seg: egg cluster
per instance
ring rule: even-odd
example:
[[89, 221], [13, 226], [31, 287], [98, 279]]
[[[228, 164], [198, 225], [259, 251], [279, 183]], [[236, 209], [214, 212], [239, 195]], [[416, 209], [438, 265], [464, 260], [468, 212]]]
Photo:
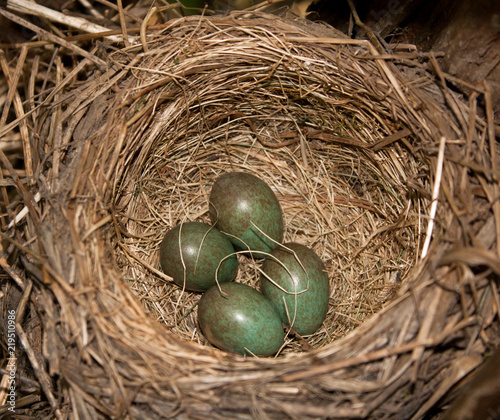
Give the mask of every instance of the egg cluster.
[[[329, 281], [323, 262], [309, 247], [296, 243], [283, 243], [283, 214], [279, 201], [270, 187], [258, 177], [242, 172], [230, 172], [219, 177], [212, 187], [209, 199], [209, 214], [212, 225], [199, 222], [182, 223], [166, 233], [160, 247], [160, 264], [164, 272], [171, 277], [175, 283], [187, 290], [203, 293], [198, 305], [198, 322], [201, 330], [210, 343], [221, 349], [232, 352], [261, 356], [277, 354], [283, 344], [285, 335], [282, 323], [288, 325], [299, 335], [313, 334], [323, 323], [328, 309]], [[237, 252], [250, 254], [255, 258], [264, 258], [259, 281], [260, 292], [245, 284], [233, 282], [238, 270]]]

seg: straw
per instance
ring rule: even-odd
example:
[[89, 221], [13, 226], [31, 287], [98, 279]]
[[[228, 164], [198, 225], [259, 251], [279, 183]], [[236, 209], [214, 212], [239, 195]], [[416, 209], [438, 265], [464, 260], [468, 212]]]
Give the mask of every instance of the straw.
[[[8, 49], [1, 65], [6, 88], [0, 91], [2, 110], [1, 141], [16, 141], [24, 150], [0, 149], [2, 167], [0, 187], [3, 202], [0, 263], [5, 273], [1, 298], [7, 306], [31, 316], [18, 319], [20, 366], [35, 386], [28, 396], [40, 398], [40, 416], [92, 418], [395, 418], [423, 417], [441, 411], [495, 344], [498, 321], [498, 169], [495, 127], [487, 84], [466, 100], [444, 83], [451, 80], [437, 66], [432, 56], [389, 53], [382, 44], [349, 38], [324, 25], [289, 20], [249, 10], [225, 16], [192, 16], [149, 26], [148, 8], [134, 21], [120, 3], [110, 13], [109, 31], [70, 38], [68, 30], [49, 26], [49, 31], [0, 8], [1, 15], [34, 30], [46, 43], [28, 43]], [[197, 326], [197, 304], [201, 296], [179, 287], [160, 270], [158, 249], [166, 230], [186, 221], [209, 221], [208, 198], [216, 177], [233, 170], [256, 174], [272, 188], [281, 203], [285, 222], [285, 242], [299, 242], [313, 249], [324, 263], [330, 282], [329, 310], [322, 327], [305, 338], [288, 329], [281, 351], [271, 359], [220, 352], [207, 341]], [[238, 282], [258, 288], [262, 261], [239, 254]], [[131, 45], [103, 43], [99, 39], [108, 34], [137, 38]], [[20, 155], [31, 160], [31, 170], [18, 167]], [[435, 67], [429, 73], [421, 62], [428, 60]], [[485, 93], [486, 111], [477, 99]]]

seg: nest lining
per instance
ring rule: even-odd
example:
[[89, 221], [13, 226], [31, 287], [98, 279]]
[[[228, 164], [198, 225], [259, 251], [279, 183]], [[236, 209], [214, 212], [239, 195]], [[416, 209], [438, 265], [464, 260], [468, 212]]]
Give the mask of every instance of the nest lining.
[[[340, 187], [332, 186], [330, 164], [336, 165], [331, 161], [325, 166], [320, 164], [315, 173], [309, 167], [306, 171], [300, 163], [296, 168], [297, 159], [291, 150], [280, 153], [291, 159], [288, 163], [276, 153], [270, 157], [249, 148], [247, 138], [242, 144], [211, 145], [210, 150], [216, 153], [220, 146], [221, 158], [207, 162], [202, 156], [201, 162], [191, 155], [186, 162], [174, 155], [168, 160], [161, 156], [162, 166], [153, 165], [142, 174], [135, 196], [125, 210], [119, 213], [125, 227], [132, 237], [119, 245], [126, 253], [146, 262], [142, 267], [129, 258], [124, 258], [121, 265], [126, 277], [132, 279], [131, 287], [138, 292], [151, 309], [157, 308], [153, 313], [185, 337], [192, 337], [197, 332], [194, 305], [200, 295], [183, 292], [146, 268], [158, 266], [158, 247], [165, 231], [181, 222], [195, 220], [207, 222], [207, 202], [210, 186], [221, 171], [245, 170], [261, 177], [274, 187], [281, 201], [287, 224], [285, 240], [303, 243], [312, 247], [327, 264], [329, 276], [332, 280], [332, 294], [331, 313], [328, 317], [330, 323], [314, 341], [327, 342], [350, 330], [366, 316], [376, 311], [384, 301], [393, 280], [390, 275], [406, 274], [414, 262], [414, 250], [409, 246], [403, 250], [396, 240], [382, 243], [387, 231], [395, 230], [403, 242], [413, 243], [418, 222], [404, 222], [401, 227], [387, 228], [387, 214], [366, 215], [370, 206], [361, 200], [361, 209], [352, 208], [345, 196], [339, 196], [346, 204], [344, 210], [334, 203]], [[258, 274], [247, 257], [240, 257], [241, 272], [237, 280], [255, 286]], [[321, 163], [321, 156], [316, 153], [314, 159]], [[352, 174], [346, 174], [346, 180], [352, 179]], [[183, 325], [178, 325], [178, 318], [183, 319]], [[244, 166], [238, 165], [238, 161], [244, 161]], [[142, 279], [147, 279], [148, 285], [143, 284]], [[188, 318], [184, 317], [185, 312], [192, 315]], [[276, 166], [283, 175], [276, 173]], [[173, 172], [167, 175], [167, 168]]]
[[[150, 48], [153, 52], [133, 73], [135, 79], [128, 88], [131, 92], [154, 82], [157, 73], [179, 74], [209, 58], [211, 69], [189, 79], [186, 87], [179, 89], [178, 82], [171, 82], [164, 88], [179, 90], [179, 97], [155, 108], [155, 120], [145, 130], [140, 124], [129, 136], [147, 138], [147, 155], [143, 143], [137, 143], [141, 154], [128, 164], [126, 175], [115, 194], [118, 219], [129, 235], [116, 245], [120, 269], [151, 314], [183, 338], [207, 344], [197, 327], [196, 304], [201, 295], [183, 291], [158, 272], [158, 248], [165, 232], [179, 223], [194, 220], [208, 223], [208, 195], [216, 176], [228, 171], [246, 171], [258, 176], [274, 189], [282, 206], [286, 224], [285, 241], [295, 241], [311, 247], [325, 261], [331, 284], [330, 310], [322, 329], [306, 340], [290, 339], [283, 352], [325, 345], [351, 331], [390, 298], [416, 262], [421, 236], [421, 211], [427, 210], [427, 201], [409, 191], [405, 181], [422, 171], [422, 166], [405, 148], [375, 153], [367, 148], [387, 136], [393, 128], [404, 124], [394, 118], [396, 106], [378, 105], [386, 96], [384, 84], [371, 61], [349, 68], [347, 58], [352, 52], [338, 51], [340, 67], [330, 62], [329, 54], [313, 55], [296, 45], [290, 52], [269, 32], [246, 28], [228, 38], [218, 32], [202, 34], [185, 42], [186, 34], [173, 32]], [[257, 287], [259, 262], [240, 255], [240, 271], [237, 281]]]
[[[70, 407], [81, 416], [221, 418], [345, 418], [375, 416], [382, 418], [422, 416], [446, 396], [450, 388], [479, 363], [485, 347], [495, 342], [490, 330], [499, 308], [495, 277], [500, 272], [490, 251], [498, 241], [496, 161], [499, 156], [491, 140], [492, 119], [485, 120], [425, 71], [418, 60], [380, 59], [371, 43], [344, 39], [320, 26], [304, 26], [264, 16], [232, 18], [194, 18], [172, 21], [168, 28], [149, 37], [147, 45], [127, 47], [103, 57], [110, 65], [38, 115], [40, 161], [33, 155], [37, 186], [43, 198], [26, 226], [17, 226], [18, 234], [43, 251], [42, 275], [27, 261], [22, 266], [35, 280], [44, 333], [44, 356], [50, 373], [65, 380], [44, 385], [54, 411], [62, 419], [61, 407]], [[331, 312], [323, 328], [306, 342], [292, 338], [282, 357], [271, 359], [246, 358], [210, 349], [196, 333], [194, 297], [169, 286], [157, 268], [157, 248], [166, 224], [206, 218], [208, 186], [219, 173], [238, 167], [259, 174], [275, 189], [284, 207], [288, 238], [307, 242], [330, 266], [333, 286]], [[440, 168], [436, 161], [439, 144], [447, 146], [432, 243], [425, 260], [419, 254], [432, 202], [432, 188]], [[386, 277], [396, 266], [403, 280], [397, 298], [389, 295], [398, 277]], [[334, 301], [338, 296], [357, 305], [355, 311]], [[252, 264], [243, 275], [244, 282], [255, 282]], [[458, 374], [456, 362], [464, 359], [469, 367]], [[412, 84], [401, 74], [411, 64]], [[34, 205], [25, 194], [26, 205]]]

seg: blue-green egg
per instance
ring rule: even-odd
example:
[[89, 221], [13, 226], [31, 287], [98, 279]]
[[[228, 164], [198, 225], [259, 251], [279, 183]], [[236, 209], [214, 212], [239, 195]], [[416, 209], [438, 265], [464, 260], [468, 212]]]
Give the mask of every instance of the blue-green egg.
[[199, 222], [188, 222], [177, 225], [166, 233], [160, 245], [160, 264], [163, 271], [178, 285], [190, 291], [204, 291], [216, 284], [216, 275], [219, 283], [232, 281], [237, 274], [238, 263], [234, 248], [228, 238], [215, 228], [207, 224]]
[[222, 293], [216, 285], [205, 292], [198, 303], [198, 322], [203, 334], [211, 344], [223, 350], [235, 353], [260, 356], [268, 356], [276, 354], [284, 342], [284, 332], [282, 322], [273, 305], [260, 293], [252, 287], [239, 283], [233, 283], [220, 284]]
[[312, 249], [297, 243], [287, 243], [272, 251], [271, 256], [266, 258], [262, 267], [263, 274], [260, 278], [260, 290], [275, 306], [283, 322], [292, 327], [299, 335], [309, 335], [317, 331], [322, 324], [328, 311], [329, 295], [330, 291], [329, 280], [324, 264], [317, 254]]
[[[284, 222], [282, 210], [278, 199], [271, 188], [261, 179], [251, 174], [242, 172], [230, 172], [222, 175], [217, 179], [212, 187], [209, 199], [209, 211], [211, 222], [215, 224], [218, 229], [225, 233], [236, 248], [242, 250], [262, 251], [268, 253], [272, 251], [283, 239]], [[253, 255], [261, 259], [264, 255], [257, 252]]]

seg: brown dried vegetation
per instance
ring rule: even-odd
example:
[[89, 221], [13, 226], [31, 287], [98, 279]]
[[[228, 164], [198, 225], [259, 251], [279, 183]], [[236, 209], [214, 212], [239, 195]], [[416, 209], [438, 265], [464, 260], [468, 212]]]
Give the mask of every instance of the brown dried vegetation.
[[[127, 33], [127, 43], [97, 42], [85, 51], [78, 46], [84, 37], [64, 45], [56, 31], [37, 44], [17, 46], [15, 57], [0, 56], [7, 88], [0, 91], [4, 112], [0, 125], [2, 214], [2, 313], [12, 308], [37, 320], [19, 319], [16, 324], [29, 397], [43, 394], [56, 418], [160, 418], [365, 418], [419, 418], [452, 399], [454, 387], [498, 344], [500, 225], [498, 150], [488, 85], [477, 86], [468, 101], [447, 86], [447, 78], [431, 55], [410, 51], [387, 54], [376, 42], [349, 39], [325, 25], [277, 19], [266, 14], [239, 12], [226, 17], [187, 17], [148, 28], [146, 16], [140, 30]], [[200, 295], [183, 291], [158, 269], [158, 246], [166, 230], [183, 221], [208, 221], [208, 196], [211, 184], [220, 173], [235, 170], [249, 171], [265, 180], [277, 194], [285, 214], [285, 239], [311, 246], [325, 262], [331, 282], [330, 310], [322, 328], [309, 337], [288, 336], [284, 349], [274, 358], [252, 358], [224, 353], [210, 346], [198, 331], [195, 308]], [[260, 262], [242, 256], [238, 281], [255, 286]], [[12, 166], [12, 144], [19, 144], [25, 163], [23, 170]], [[477, 113], [477, 95], [486, 97], [486, 118]], [[123, 29], [108, 35], [121, 36]]]

